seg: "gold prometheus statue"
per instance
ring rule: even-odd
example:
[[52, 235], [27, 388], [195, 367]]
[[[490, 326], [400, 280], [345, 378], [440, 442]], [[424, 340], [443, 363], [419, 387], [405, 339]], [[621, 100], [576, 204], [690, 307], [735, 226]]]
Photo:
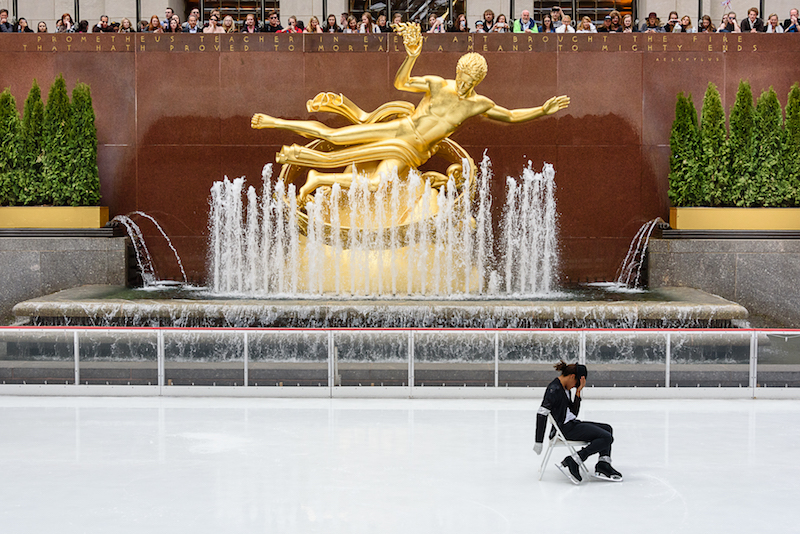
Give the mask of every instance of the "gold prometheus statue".
[[[354, 124], [333, 129], [317, 121], [285, 120], [258, 113], [252, 117], [251, 127], [285, 129], [316, 140], [306, 146], [294, 145], [282, 147], [275, 160], [285, 166], [308, 167], [306, 182], [299, 191], [299, 201], [302, 206], [318, 188], [338, 184], [345, 189], [350, 187], [356, 169], [367, 175], [371, 192], [377, 190], [382, 176], [394, 172], [402, 178], [411, 170], [415, 170], [438, 152], [450, 152], [453, 163], [448, 170], [448, 177], [435, 173], [422, 174], [433, 178], [432, 185], [441, 185], [453, 176], [463, 179], [460, 156], [471, 160], [464, 150], [447, 138], [466, 120], [481, 113], [490, 119], [512, 123], [528, 121], [553, 114], [569, 105], [569, 96], [557, 96], [549, 99], [540, 107], [510, 110], [496, 104], [490, 99], [475, 92], [475, 87], [487, 74], [486, 60], [478, 53], [468, 53], [458, 60], [454, 81], [431, 75], [412, 76], [411, 71], [422, 50], [423, 40], [419, 25], [414, 23], [403, 23], [393, 26], [395, 31], [401, 33], [407, 56], [396, 74], [394, 85], [399, 90], [425, 94], [416, 108], [410, 102], [396, 101], [385, 103], [370, 114], [362, 110], [343, 95], [323, 92], [307, 103], [308, 112], [323, 111], [337, 113], [350, 119]], [[334, 169], [346, 167], [345, 172], [321, 172], [316, 169]], [[468, 173], [474, 176], [474, 162]]]

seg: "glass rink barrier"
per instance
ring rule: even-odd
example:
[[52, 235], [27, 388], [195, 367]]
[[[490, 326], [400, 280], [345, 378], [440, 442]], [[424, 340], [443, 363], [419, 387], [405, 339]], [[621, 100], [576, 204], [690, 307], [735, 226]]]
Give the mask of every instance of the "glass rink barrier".
[[800, 330], [708, 329], [331, 329], [35, 327], [0, 327], [0, 394], [83, 395], [149, 395], [433, 397], [499, 397], [538, 396], [557, 374], [552, 365], [560, 360], [583, 363], [589, 367], [588, 390], [592, 396], [610, 398], [641, 397], [689, 398], [702, 397], [800, 397]]

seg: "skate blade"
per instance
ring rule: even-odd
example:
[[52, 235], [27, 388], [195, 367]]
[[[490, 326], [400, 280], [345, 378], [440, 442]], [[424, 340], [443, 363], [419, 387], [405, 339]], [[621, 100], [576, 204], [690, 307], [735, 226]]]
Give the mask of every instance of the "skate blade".
[[622, 482], [624, 478], [620, 477], [609, 477], [602, 475], [598, 474], [594, 474], [593, 473], [592, 478], [599, 480], [610, 482]]
[[555, 465], [572, 483], [576, 485], [580, 485], [581, 481], [575, 478], [572, 474], [567, 467], [562, 466], [560, 463], [556, 463]]

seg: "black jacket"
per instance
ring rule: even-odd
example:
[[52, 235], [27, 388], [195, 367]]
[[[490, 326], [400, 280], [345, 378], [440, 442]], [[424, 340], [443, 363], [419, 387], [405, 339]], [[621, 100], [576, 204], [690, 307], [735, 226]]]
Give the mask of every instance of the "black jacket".
[[762, 19], [757, 17], [755, 21], [752, 25], [748, 17], [747, 17], [742, 21], [740, 23], [740, 27], [742, 32], [750, 32], [754, 27], [757, 32], [763, 32], [767, 29]]
[[[560, 429], [567, 417], [567, 410], [570, 410], [576, 417], [578, 414], [581, 400], [580, 396], [572, 399], [569, 392], [566, 391], [557, 377], [548, 386], [541, 405], [537, 412], [536, 431], [535, 443], [542, 443], [544, 439], [544, 435], [547, 422], [547, 415], [551, 414], [558, 425]], [[551, 438], [556, 429], [551, 430]]]

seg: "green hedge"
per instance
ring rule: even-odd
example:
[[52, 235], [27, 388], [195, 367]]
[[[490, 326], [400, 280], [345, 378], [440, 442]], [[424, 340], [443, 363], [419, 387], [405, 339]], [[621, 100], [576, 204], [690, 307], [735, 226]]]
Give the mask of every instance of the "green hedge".
[[719, 92], [710, 82], [704, 97], [699, 127], [691, 96], [678, 95], [670, 143], [671, 151], [669, 182], [669, 196], [673, 205], [682, 207], [705, 206], [782, 207], [800, 206], [800, 85], [796, 84], [791, 88], [787, 101], [785, 123], [783, 110], [773, 89], [763, 92], [754, 107], [752, 90], [748, 82], [742, 81], [739, 85], [735, 103], [729, 116], [729, 128], [725, 127], [725, 115]]
[[70, 100], [63, 77], [59, 75], [49, 90], [46, 107], [42, 102], [41, 91], [35, 79], [25, 104], [23, 117], [21, 121], [13, 97], [7, 88], [0, 98], [0, 140], [2, 151], [0, 158], [0, 205], [39, 205], [76, 206], [97, 205], [100, 200], [97, 164], [97, 136], [90, 89], [86, 84], [77, 84]]

